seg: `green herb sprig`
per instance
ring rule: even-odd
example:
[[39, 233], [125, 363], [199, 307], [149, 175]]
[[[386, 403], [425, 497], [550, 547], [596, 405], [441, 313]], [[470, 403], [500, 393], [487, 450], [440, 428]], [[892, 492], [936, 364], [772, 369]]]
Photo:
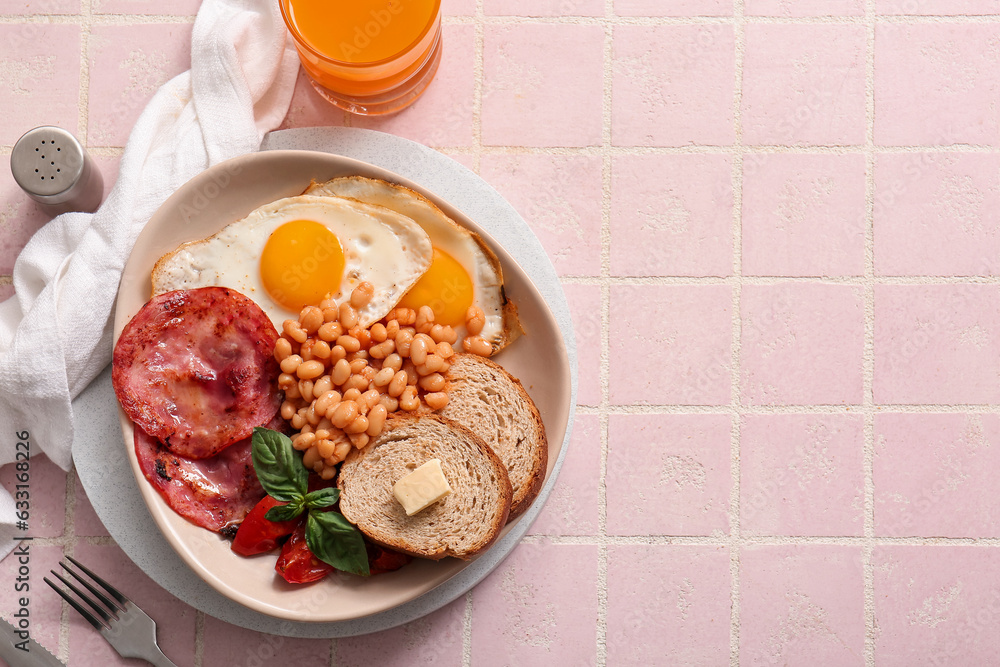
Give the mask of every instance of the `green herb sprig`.
[[337, 569], [365, 576], [370, 574], [367, 553], [360, 531], [338, 512], [323, 509], [335, 504], [339, 498], [339, 489], [329, 488], [308, 492], [308, 472], [289, 438], [283, 434], [267, 428], [256, 427], [252, 437], [252, 456], [254, 468], [264, 490], [277, 500], [288, 503], [270, 509], [265, 516], [269, 520], [277, 522], [290, 520], [307, 511], [305, 536], [308, 548], [316, 557]]

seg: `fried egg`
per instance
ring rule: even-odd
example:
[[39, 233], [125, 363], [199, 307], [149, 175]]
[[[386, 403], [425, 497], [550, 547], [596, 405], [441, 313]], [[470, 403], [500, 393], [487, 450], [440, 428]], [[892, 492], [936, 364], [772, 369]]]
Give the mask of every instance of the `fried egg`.
[[280, 331], [284, 320], [297, 317], [305, 305], [316, 305], [328, 294], [339, 303], [348, 300], [353, 289], [363, 280], [373, 284], [375, 296], [359, 313], [359, 323], [366, 327], [384, 317], [430, 267], [433, 253], [428, 234], [410, 218], [389, 209], [352, 200], [309, 195], [282, 199], [263, 206], [206, 239], [187, 243], [159, 259], [152, 272], [153, 295], [175, 290], [215, 285], [233, 288], [256, 302]]
[[458, 333], [459, 343], [465, 335], [465, 314], [470, 305], [475, 305], [485, 313], [486, 323], [480, 335], [492, 345], [495, 354], [521, 333], [514, 306], [505, 298], [501, 266], [496, 256], [478, 235], [455, 222], [430, 201], [418, 193], [402, 186], [375, 179], [354, 176], [338, 178], [321, 184], [314, 184], [306, 190], [306, 194], [348, 198], [387, 208], [410, 218], [426, 231], [433, 247], [433, 260], [429, 269], [403, 296], [398, 305], [415, 309], [427, 304], [433, 308], [436, 322], [454, 327]]

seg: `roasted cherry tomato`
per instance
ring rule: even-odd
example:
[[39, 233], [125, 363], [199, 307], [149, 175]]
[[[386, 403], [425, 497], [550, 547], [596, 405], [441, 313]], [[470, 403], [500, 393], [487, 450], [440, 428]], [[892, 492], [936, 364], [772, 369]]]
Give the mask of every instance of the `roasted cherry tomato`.
[[365, 543], [369, 564], [370, 574], [373, 575], [385, 573], [397, 570], [407, 564], [412, 560], [411, 556], [370, 543], [366, 539]]
[[230, 547], [235, 553], [245, 556], [249, 556], [270, 551], [279, 546], [280, 539], [292, 533], [303, 520], [305, 513], [289, 521], [275, 522], [268, 520], [265, 516], [268, 510], [275, 506], [286, 504], [267, 495], [251, 510], [241, 524]]
[[334, 570], [332, 566], [316, 558], [308, 548], [305, 537], [305, 522], [297, 527], [283, 546], [275, 567], [276, 571], [289, 583], [308, 583], [321, 579]]

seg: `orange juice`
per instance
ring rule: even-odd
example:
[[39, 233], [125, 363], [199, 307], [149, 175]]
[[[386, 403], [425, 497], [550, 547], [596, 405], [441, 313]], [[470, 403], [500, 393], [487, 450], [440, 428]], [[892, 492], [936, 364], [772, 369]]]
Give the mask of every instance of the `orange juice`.
[[403, 107], [421, 94], [436, 70], [440, 57], [440, 0], [279, 0], [283, 17], [295, 40], [301, 61], [315, 88], [334, 104], [357, 113], [388, 113]]

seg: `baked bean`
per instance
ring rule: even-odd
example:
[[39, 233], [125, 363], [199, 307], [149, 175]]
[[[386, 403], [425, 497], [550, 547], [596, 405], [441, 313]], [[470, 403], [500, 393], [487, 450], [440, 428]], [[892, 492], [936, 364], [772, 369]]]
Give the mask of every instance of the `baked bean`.
[[339, 319], [341, 324], [347, 329], [356, 326], [358, 322], [358, 312], [354, 309], [348, 301], [340, 305], [339, 310]]
[[300, 433], [296, 438], [296, 449], [303, 450], [312, 446], [317, 440], [316, 434], [312, 432], [307, 432], [305, 433]]
[[316, 412], [325, 415], [331, 406], [339, 402], [341, 397], [338, 391], [328, 390], [319, 396], [316, 400], [314, 405]]
[[294, 375], [287, 373], [280, 373], [278, 380], [278, 385], [280, 389], [285, 390], [292, 385], [297, 383], [297, 379]]
[[307, 361], [312, 360], [314, 356], [313, 352], [314, 340], [310, 338], [306, 340], [306, 342], [301, 345], [298, 353], [303, 361]]
[[344, 392], [342, 400], [347, 401], [356, 401], [361, 397], [361, 392], [356, 388], [350, 388]]
[[370, 381], [362, 375], [356, 374], [351, 376], [345, 384], [344, 387], [348, 389], [357, 389], [360, 391], [366, 391]]
[[422, 364], [426, 361], [427, 355], [427, 348], [426, 343], [423, 339], [418, 337], [411, 342], [409, 350], [409, 356], [413, 363], [417, 365]]
[[443, 390], [445, 386], [445, 381], [443, 376], [439, 373], [434, 373], [423, 377], [419, 380], [418, 385], [427, 392], [439, 392]]
[[318, 473], [323, 480], [326, 481], [332, 480], [336, 475], [337, 469], [331, 465], [325, 467]]
[[300, 313], [299, 320], [303, 329], [310, 334], [316, 332], [324, 322], [323, 314], [321, 309], [315, 306], [306, 306]]
[[402, 370], [407, 374], [407, 385], [416, 385], [419, 379], [419, 375], [416, 371], [415, 366], [411, 360], [407, 359], [404, 363]]
[[435, 410], [442, 410], [448, 403], [449, 397], [446, 392], [432, 392], [424, 395], [423, 399], [430, 409]]
[[438, 372], [442, 373], [443, 374], [447, 373], [450, 368], [451, 364], [447, 361], [442, 361], [441, 367], [440, 368]]
[[384, 359], [395, 353], [396, 347], [395, 341], [391, 339], [386, 340], [373, 346], [369, 349], [370, 356], [375, 359]]
[[371, 336], [368, 330], [359, 326], [349, 329], [349, 335], [357, 339], [362, 349], [367, 349], [371, 344]]
[[285, 358], [279, 365], [283, 374], [295, 374], [299, 366], [303, 360], [301, 356], [294, 354], [296, 355], [291, 355]]
[[345, 359], [340, 359], [334, 366], [331, 375], [332, 383], [337, 386], [342, 386], [351, 375], [351, 364]]
[[362, 449], [368, 444], [370, 440], [366, 433], [360, 433], [358, 434], [349, 434], [348, 437], [352, 444], [358, 449]]
[[303, 456], [303, 465], [308, 468], [312, 468], [317, 462], [321, 462], [319, 453], [316, 447], [310, 447]]
[[364, 433], [368, 429], [369, 422], [366, 416], [360, 415], [344, 428], [345, 433], [352, 434]]
[[316, 446], [319, 454], [323, 459], [327, 459], [333, 455], [335, 448], [335, 443], [329, 439], [324, 438], [320, 439], [317, 439]]
[[274, 355], [276, 361], [281, 362], [292, 354], [291, 342], [287, 339], [283, 337], [279, 337], [275, 342]]
[[398, 411], [398, 399], [387, 394], [385, 394], [380, 397], [379, 404], [385, 408], [388, 413], [392, 413]]
[[419, 400], [417, 397], [417, 392], [416, 387], [408, 386], [399, 399], [399, 408], [410, 413], [419, 407]]
[[331, 293], [327, 293], [321, 301], [320, 300], [319, 307], [322, 309], [333, 308], [337, 308], [338, 304], [333, 298]]
[[[284, 388], [285, 396], [288, 399], [292, 400], [301, 398], [301, 394], [300, 394], [297, 381], [293, 381], [291, 384]], [[295, 376], [289, 376], [293, 378]], [[279, 386], [280, 388], [280, 381]]]
[[314, 427], [316, 427], [325, 415], [320, 414], [315, 411], [314, 403], [308, 407], [306, 414], [306, 419], [308, 423]]
[[392, 318], [397, 320], [400, 326], [411, 326], [415, 324], [416, 320], [416, 311], [409, 308], [397, 308], [395, 316]]
[[325, 366], [321, 361], [315, 360], [310, 360], [300, 363], [296, 370], [296, 375], [301, 379], [311, 380], [312, 379], [317, 378], [325, 372]]
[[358, 415], [357, 405], [351, 400], [343, 400], [335, 410], [331, 421], [335, 427], [342, 429], [352, 422]]
[[360, 341], [352, 336], [346, 335], [341, 335], [337, 340], [337, 345], [343, 347], [346, 351], [350, 353], [359, 351], [361, 347]]
[[417, 367], [418, 374], [427, 375], [440, 371], [440, 370], [446, 362], [438, 354], [429, 354], [423, 364]]
[[334, 364], [340, 360], [346, 358], [347, 354], [346, 350], [342, 346], [338, 345], [334, 345], [331, 349], [330, 359], [329, 360], [331, 364]]
[[417, 331], [423, 333], [429, 333], [434, 325], [434, 312], [429, 306], [423, 305], [418, 310], [414, 324]]
[[386, 357], [383, 361], [382, 368], [391, 368], [395, 371], [400, 370], [403, 362], [402, 358], [399, 354], [393, 353]]
[[320, 305], [325, 323], [338, 322], [339, 320], [339, 308], [335, 302], [329, 301], [323, 301]]
[[360, 400], [364, 401], [366, 408], [366, 412], [376, 405], [378, 404], [381, 393], [375, 389], [370, 389], [363, 393]]
[[387, 338], [387, 334], [385, 326], [380, 322], [372, 325], [370, 329], [370, 333], [372, 340], [378, 343], [384, 342]]
[[491, 356], [492, 352], [492, 347], [490, 343], [481, 337], [475, 335], [466, 337], [463, 341], [463, 348], [465, 351], [485, 357]]
[[394, 319], [390, 318], [385, 325], [386, 329], [387, 338], [394, 339], [400, 330], [400, 326], [398, 321]]
[[451, 345], [445, 342], [437, 344], [436, 348], [435, 353], [441, 357], [441, 358], [446, 360], [455, 354], [454, 350]]
[[362, 281], [353, 290], [350, 297], [350, 305], [356, 309], [362, 308], [370, 302], [374, 295], [374, 287], [369, 281]]
[[350, 366], [351, 372], [355, 374], [359, 373], [368, 366], [367, 361], [359, 359], [355, 359], [350, 362]]
[[317, 334], [320, 340], [330, 343], [336, 340], [343, 333], [343, 329], [339, 322], [326, 322], [318, 329]]
[[290, 420], [290, 423], [295, 430], [301, 430], [307, 423], [306, 419], [304, 414], [295, 413]]
[[287, 421], [296, 413], [297, 407], [294, 403], [286, 399], [283, 402], [280, 409], [281, 418]]
[[333, 458], [339, 462], [344, 460], [350, 451], [351, 447], [349, 443], [345, 442], [337, 443], [334, 453]]
[[315, 397], [313, 390], [313, 382], [310, 380], [299, 380], [297, 386], [301, 399], [307, 403], [312, 402]]
[[368, 427], [366, 432], [370, 437], [374, 437], [380, 434], [384, 426], [385, 421], [387, 417], [387, 410], [385, 406], [380, 403], [372, 407], [368, 415]]
[[314, 381], [314, 386], [313, 390], [314, 396], [318, 397], [333, 389], [333, 384], [330, 375], [324, 373], [321, 377]]
[[324, 361], [329, 359], [331, 354], [331, 349], [328, 342], [321, 340], [316, 340], [311, 349], [313, 357]]
[[374, 367], [365, 365], [365, 367], [361, 369], [359, 375], [363, 376], [367, 381], [371, 382], [375, 377], [378, 371]]
[[397, 334], [395, 340], [396, 351], [403, 357], [408, 357], [410, 354], [410, 346], [413, 339], [413, 334], [405, 330], [401, 330]]
[[481, 309], [475, 306], [470, 306], [466, 313], [466, 329], [469, 334], [473, 336], [478, 336], [481, 332], [485, 324], [485, 315]]
[[304, 342], [308, 338], [308, 334], [303, 330], [300, 323], [294, 319], [288, 319], [283, 322], [283, 332], [291, 339], [300, 344]]
[[316, 431], [324, 430], [330, 432], [334, 428], [332, 424], [328, 418], [324, 417], [316, 427]]
[[451, 326], [436, 324], [432, 328], [429, 334], [435, 343], [454, 343], [457, 339], [457, 334]]
[[402, 394], [404, 389], [407, 385], [407, 375], [405, 371], [401, 370], [394, 374], [394, 375], [388, 386], [388, 394], [393, 397], [398, 397]]
[[383, 367], [376, 375], [373, 381], [377, 387], [386, 387], [392, 379], [395, 373], [391, 367]]

